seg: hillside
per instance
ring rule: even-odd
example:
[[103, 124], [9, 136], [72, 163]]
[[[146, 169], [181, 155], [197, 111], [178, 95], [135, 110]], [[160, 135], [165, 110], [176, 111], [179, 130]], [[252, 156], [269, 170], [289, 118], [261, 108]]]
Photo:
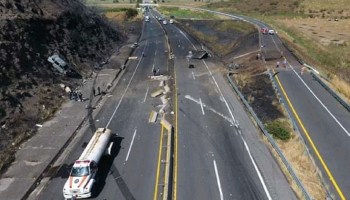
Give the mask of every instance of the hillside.
[[350, 102], [350, 36], [350, 5], [348, 0], [294, 0], [290, 1], [286, 0], [279, 0], [281, 1], [271, 0], [262, 1], [256, 0], [232, 0], [228, 2], [211, 3], [207, 5], [208, 8], [227, 12], [241, 13], [261, 20], [271, 25], [278, 33], [280, 38], [292, 48], [301, 59], [317, 68], [323, 76], [327, 78], [332, 88], [339, 92]]
[[[35, 124], [48, 120], [67, 98], [59, 84], [63, 83], [73, 87], [81, 83], [83, 79], [91, 74], [93, 68], [107, 58], [115, 48], [125, 37], [109, 25], [107, 21], [87, 8], [77, 0], [0, 0], [0, 127], [0, 160], [12, 160], [11, 156], [20, 143], [35, 133]], [[68, 62], [71, 68], [81, 75], [74, 78], [67, 77], [57, 72], [47, 60], [52, 54], [58, 54]], [[4, 167], [0, 163], [0, 169]]]

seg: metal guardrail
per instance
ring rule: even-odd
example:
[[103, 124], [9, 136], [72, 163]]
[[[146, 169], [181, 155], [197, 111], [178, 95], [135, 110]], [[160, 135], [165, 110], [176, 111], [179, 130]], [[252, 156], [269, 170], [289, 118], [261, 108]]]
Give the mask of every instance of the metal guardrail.
[[350, 112], [350, 105], [343, 99], [331, 88], [320, 78], [313, 72], [311, 72], [311, 74], [317, 82], [319, 82], [333, 97], [343, 106]]
[[[299, 136], [299, 138], [305, 148], [308, 155], [316, 169], [318, 169], [316, 162], [311, 154], [309, 149], [304, 139], [301, 134], [301, 132], [297, 125], [296, 124], [295, 120], [292, 117], [292, 115], [290, 111], [286, 105], [287, 105], [284, 99], [280, 97], [282, 97], [282, 96], [279, 90], [279, 87], [277, 87], [277, 84], [270, 70], [268, 70], [268, 71], [270, 78], [270, 79], [275, 90], [275, 92], [279, 98], [279, 100], [282, 105], [285, 109], [291, 122], [292, 122], [293, 128]], [[323, 184], [325, 188], [327, 188], [325, 183], [326, 183], [319, 170], [317, 172], [317, 173]], [[331, 196], [329, 190], [327, 190], [328, 197], [330, 197]]]
[[286, 158], [281, 150], [278, 146], [273, 138], [270, 134], [265, 128], [265, 127], [256, 114], [253, 109], [246, 100], [243, 95], [239, 90], [238, 88], [229, 76], [227, 74], [227, 78], [230, 84], [235, 91], [238, 95], [258, 125], [259, 127], [266, 137], [271, 145], [273, 147], [280, 158], [294, 181], [298, 187], [302, 192], [306, 200], [312, 200], [312, 198], [308, 192], [306, 190], [304, 186], [295, 173], [291, 165]]

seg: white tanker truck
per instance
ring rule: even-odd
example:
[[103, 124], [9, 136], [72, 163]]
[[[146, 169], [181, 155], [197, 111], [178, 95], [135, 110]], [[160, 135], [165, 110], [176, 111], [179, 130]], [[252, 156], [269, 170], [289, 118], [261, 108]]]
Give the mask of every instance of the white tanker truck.
[[93, 185], [95, 181], [95, 177], [97, 172], [97, 167], [99, 162], [101, 158], [104, 154], [111, 154], [111, 149], [113, 144], [110, 140], [112, 135], [111, 130], [104, 128], [98, 128], [91, 139], [88, 144], [79, 158], [74, 164], [70, 173], [69, 177], [64, 186], [63, 190], [63, 194], [65, 199], [71, 199], [86, 198], [91, 197], [91, 190]]

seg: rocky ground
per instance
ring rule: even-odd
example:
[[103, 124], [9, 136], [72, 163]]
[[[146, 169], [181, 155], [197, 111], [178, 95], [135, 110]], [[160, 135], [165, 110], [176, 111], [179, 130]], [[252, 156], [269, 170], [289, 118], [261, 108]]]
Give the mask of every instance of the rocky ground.
[[[59, 109], [62, 103], [67, 100], [67, 96], [60, 86], [61, 82], [73, 88], [82, 83], [85, 78], [89, 77], [93, 70], [109, 57], [126, 38], [126, 32], [113, 23], [96, 14], [77, 0], [0, 0], [0, 128], [0, 171], [13, 159], [13, 154], [18, 145], [36, 132], [36, 124], [40, 124], [51, 117], [55, 111]], [[79, 75], [74, 77], [67, 77], [54, 70], [51, 64], [46, 59], [53, 54], [59, 54]]]

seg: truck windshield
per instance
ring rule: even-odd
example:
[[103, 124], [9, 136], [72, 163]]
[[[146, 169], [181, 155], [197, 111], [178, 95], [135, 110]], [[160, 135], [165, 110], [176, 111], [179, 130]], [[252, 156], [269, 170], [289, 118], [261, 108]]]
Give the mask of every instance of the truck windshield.
[[80, 177], [89, 175], [89, 167], [73, 167], [71, 172], [71, 176], [76, 177]]

